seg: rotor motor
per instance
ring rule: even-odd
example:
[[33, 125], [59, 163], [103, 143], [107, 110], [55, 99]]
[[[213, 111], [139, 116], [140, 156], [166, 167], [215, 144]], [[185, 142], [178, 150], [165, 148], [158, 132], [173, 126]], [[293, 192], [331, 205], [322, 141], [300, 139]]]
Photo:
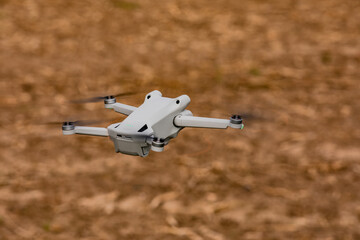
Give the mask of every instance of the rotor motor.
[[157, 152], [162, 152], [164, 149], [165, 144], [165, 140], [160, 138], [155, 137], [152, 142], [151, 145], [151, 150]]
[[107, 96], [103, 98], [105, 99], [104, 100], [105, 108], [112, 108], [112, 104], [116, 103], [116, 98], [113, 96]]
[[75, 133], [75, 126], [74, 122], [64, 122], [62, 126], [62, 131], [64, 135], [70, 135]]
[[230, 118], [230, 122], [229, 126], [232, 128], [239, 129], [243, 129], [244, 127], [243, 121], [241, 116], [239, 115], [234, 115]]

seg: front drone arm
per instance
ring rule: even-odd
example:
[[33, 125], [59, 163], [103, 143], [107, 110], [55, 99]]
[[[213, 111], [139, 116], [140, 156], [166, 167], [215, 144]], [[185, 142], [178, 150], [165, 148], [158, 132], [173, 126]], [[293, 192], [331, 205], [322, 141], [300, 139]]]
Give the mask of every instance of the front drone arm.
[[74, 130], [75, 130], [75, 134], [90, 135], [99, 136], [103, 136], [105, 137], [109, 136], [108, 131], [106, 128], [94, 127], [76, 126]]
[[241, 117], [237, 115], [232, 116], [229, 120], [225, 119], [210, 118], [179, 115], [174, 118], [174, 125], [178, 127], [189, 127], [206, 128], [210, 128], [225, 129], [230, 126], [230, 127], [238, 129], [242, 129], [244, 126]]
[[106, 128], [95, 127], [77, 126], [70, 122], [65, 122], [62, 127], [63, 134], [66, 135], [78, 134], [85, 135], [101, 136], [105, 137], [109, 136], [108, 131]]

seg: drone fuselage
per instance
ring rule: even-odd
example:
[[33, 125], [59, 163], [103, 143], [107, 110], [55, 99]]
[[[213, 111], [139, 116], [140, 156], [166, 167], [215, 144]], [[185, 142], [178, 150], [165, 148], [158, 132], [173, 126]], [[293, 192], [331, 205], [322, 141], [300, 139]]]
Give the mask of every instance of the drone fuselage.
[[[154, 91], [146, 95], [144, 103], [131, 113], [129, 115], [123, 122], [110, 125], [108, 128], [109, 137], [114, 142], [115, 150], [125, 154], [132, 155], [147, 156], [151, 148], [151, 144], [154, 138], [161, 139], [166, 145], [170, 139], [176, 137], [178, 133], [182, 128], [175, 125], [174, 122], [174, 118], [179, 115], [193, 116], [191, 112], [184, 109], [190, 104], [190, 99], [187, 95], [183, 95], [176, 98], [172, 98], [162, 97], [162, 94], [158, 91]], [[107, 106], [107, 108], [111, 108], [111, 106]]]

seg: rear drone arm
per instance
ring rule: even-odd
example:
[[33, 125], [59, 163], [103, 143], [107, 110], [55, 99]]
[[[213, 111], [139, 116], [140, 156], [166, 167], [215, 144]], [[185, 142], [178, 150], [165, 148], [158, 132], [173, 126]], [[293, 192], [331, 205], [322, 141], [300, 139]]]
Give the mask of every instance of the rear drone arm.
[[138, 108], [136, 108], [136, 107], [120, 103], [117, 103], [115, 97], [109, 96], [104, 99], [105, 108], [110, 109], [114, 109], [114, 111], [125, 115], [129, 115]]
[[231, 128], [242, 129], [243, 129], [244, 125], [243, 125], [241, 117], [238, 115], [233, 115], [229, 120], [227, 119], [208, 118], [204, 117], [187, 116], [179, 115], [174, 118], [174, 125], [178, 127], [189, 127], [206, 128], [210, 128], [225, 129], [230, 126]]
[[77, 126], [70, 122], [65, 122], [62, 127], [63, 134], [66, 135], [78, 134], [85, 135], [101, 136], [105, 137], [109, 136], [108, 131], [106, 128], [95, 127]]

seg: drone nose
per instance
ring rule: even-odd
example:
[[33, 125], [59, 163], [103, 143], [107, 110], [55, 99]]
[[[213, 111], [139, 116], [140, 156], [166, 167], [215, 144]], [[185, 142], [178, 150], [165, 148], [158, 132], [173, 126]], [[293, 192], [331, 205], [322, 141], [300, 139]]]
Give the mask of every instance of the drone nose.
[[186, 95], [182, 95], [178, 97], [177, 96], [175, 103], [180, 106], [180, 107], [185, 108], [189, 105], [190, 101], [190, 97]]

